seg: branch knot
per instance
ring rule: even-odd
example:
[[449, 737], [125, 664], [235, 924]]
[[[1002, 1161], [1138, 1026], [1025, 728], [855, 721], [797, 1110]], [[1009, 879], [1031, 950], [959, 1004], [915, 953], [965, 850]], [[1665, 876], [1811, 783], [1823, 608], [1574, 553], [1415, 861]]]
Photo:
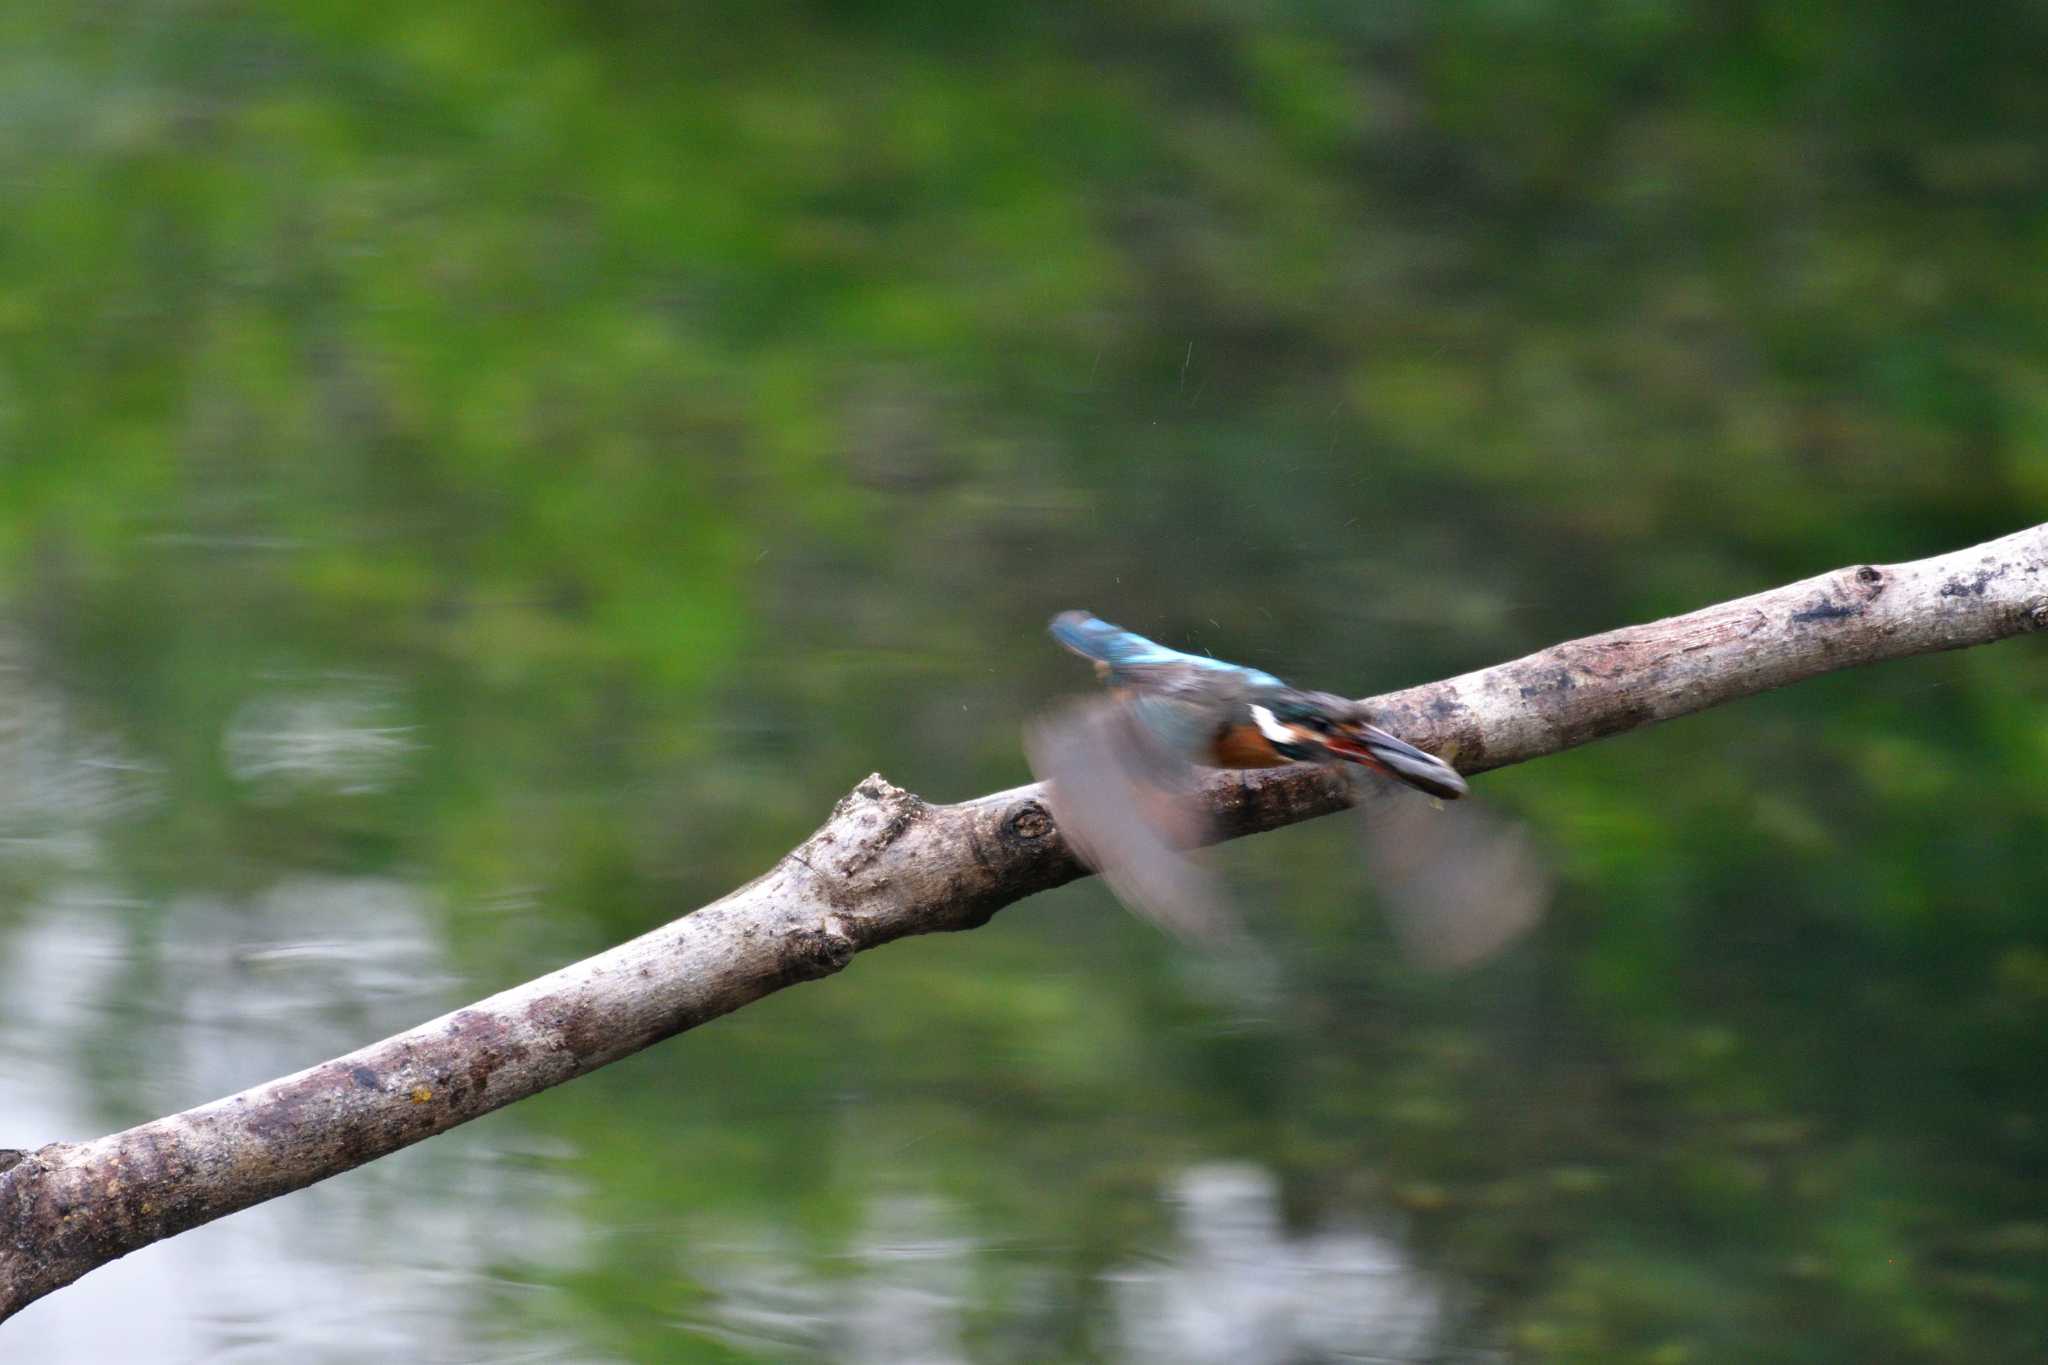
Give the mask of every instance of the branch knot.
[[828, 918], [818, 926], [795, 928], [785, 935], [781, 944], [780, 961], [785, 978], [791, 982], [814, 980], [832, 975], [845, 968], [856, 954], [857, 946], [852, 938], [841, 930]]

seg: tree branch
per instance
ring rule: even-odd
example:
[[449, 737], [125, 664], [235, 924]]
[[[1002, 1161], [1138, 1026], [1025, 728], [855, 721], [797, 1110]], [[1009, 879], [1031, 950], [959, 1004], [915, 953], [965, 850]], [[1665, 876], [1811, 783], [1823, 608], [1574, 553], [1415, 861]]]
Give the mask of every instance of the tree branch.
[[[30, 1152], [0, 1151], [0, 1319], [105, 1263], [157, 1240], [342, 1172], [611, 1062], [787, 986], [837, 973], [859, 952], [909, 935], [977, 927], [1004, 906], [1082, 875], [1034, 785], [938, 807], [871, 775], [840, 801], [824, 826], [757, 880], [642, 937], [347, 1055], [212, 1103], [85, 1143], [54, 1143]], [[1900, 566], [1855, 566], [1685, 615], [1559, 645], [1515, 661], [1374, 699], [1388, 727], [1474, 773], [1526, 760], [1840, 668], [1988, 642], [2048, 626], [2048, 524], [1965, 550]], [[1343, 807], [1347, 788], [1315, 768], [1218, 775], [1209, 786], [1223, 838], [1276, 828]]]

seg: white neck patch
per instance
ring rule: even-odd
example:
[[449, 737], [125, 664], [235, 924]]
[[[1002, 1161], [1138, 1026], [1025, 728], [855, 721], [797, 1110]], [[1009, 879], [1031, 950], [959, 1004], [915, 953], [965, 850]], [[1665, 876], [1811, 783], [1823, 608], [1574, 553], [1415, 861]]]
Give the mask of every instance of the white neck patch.
[[1270, 709], [1257, 705], [1252, 705], [1249, 709], [1256, 725], [1263, 736], [1270, 741], [1277, 744], [1292, 744], [1298, 741], [1293, 731], [1281, 724]]

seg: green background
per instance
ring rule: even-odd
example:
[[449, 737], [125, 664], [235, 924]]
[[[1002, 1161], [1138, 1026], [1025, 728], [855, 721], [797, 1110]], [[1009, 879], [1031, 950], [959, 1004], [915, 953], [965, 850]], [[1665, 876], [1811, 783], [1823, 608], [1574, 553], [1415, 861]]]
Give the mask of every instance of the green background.
[[[2048, 500], [2048, 13], [2037, 4], [1321, 3], [950, 6], [913, 3], [192, 3], [7, 7], [0, 42], [0, 1144], [90, 1136], [293, 1070], [641, 931], [757, 875], [871, 769], [939, 801], [1023, 782], [1022, 723], [1088, 678], [1042, 634], [1048, 615], [1078, 605], [1171, 642], [1354, 694], [1394, 688], [1839, 566], [1937, 554], [2038, 521]], [[2029, 1361], [2047, 1338], [2048, 658], [2033, 640], [1831, 677], [1480, 780], [1479, 792], [1540, 832], [1563, 888], [1536, 939], [1474, 974], [1439, 979], [1398, 965], [1342, 822], [1321, 821], [1218, 853], [1289, 985], [1283, 1008], [1248, 1018], [1213, 973], [1084, 883], [1018, 906], [978, 933], [910, 942], [404, 1156], [131, 1258], [0, 1328], [39, 1359], [155, 1359], [1034, 1360]], [[1371, 1305], [1387, 1287], [1424, 1325], [1391, 1327]]]

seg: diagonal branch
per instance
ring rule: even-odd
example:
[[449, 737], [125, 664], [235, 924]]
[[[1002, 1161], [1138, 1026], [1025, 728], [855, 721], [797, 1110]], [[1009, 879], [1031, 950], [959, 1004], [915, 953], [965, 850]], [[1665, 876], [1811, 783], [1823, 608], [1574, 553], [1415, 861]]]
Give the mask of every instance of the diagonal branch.
[[[88, 1142], [0, 1152], [0, 1320], [104, 1263], [157, 1240], [342, 1172], [611, 1062], [787, 986], [837, 973], [860, 951], [914, 934], [978, 927], [1004, 906], [1082, 875], [1034, 786], [937, 807], [872, 775], [839, 802], [826, 824], [763, 876], [714, 903], [620, 946], [347, 1055], [212, 1103]], [[2048, 625], [2048, 523], [1966, 550], [1898, 566], [1855, 566], [1674, 618], [1561, 644], [1519, 660], [1375, 699], [1388, 727], [1474, 773], [1526, 760], [1841, 668], [1999, 640]], [[1345, 789], [1316, 769], [1220, 775], [1210, 784], [1223, 838], [1269, 830], [1341, 808]]]

